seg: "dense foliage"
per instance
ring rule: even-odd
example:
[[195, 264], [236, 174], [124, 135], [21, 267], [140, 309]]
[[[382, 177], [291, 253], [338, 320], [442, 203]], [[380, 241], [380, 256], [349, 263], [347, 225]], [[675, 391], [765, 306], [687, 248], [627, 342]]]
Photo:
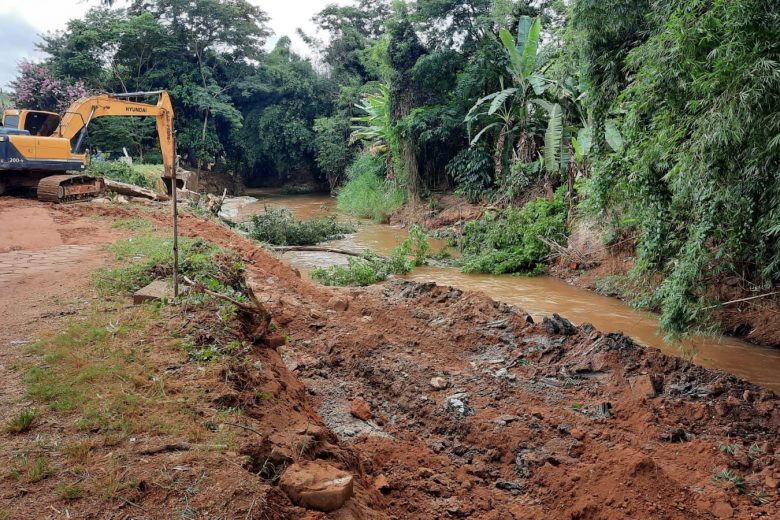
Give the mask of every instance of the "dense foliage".
[[[304, 179], [329, 185], [343, 211], [383, 221], [404, 203], [416, 204], [438, 190], [453, 190], [470, 200], [498, 207], [495, 219], [471, 223], [467, 231], [467, 269], [491, 272], [538, 272], [548, 254], [541, 236], [564, 242], [570, 222], [585, 210], [602, 218], [613, 236], [638, 236], [636, 279], [653, 280], [647, 304], [661, 309], [663, 329], [676, 333], [701, 319], [709, 287], [726, 277], [737, 278], [744, 291], [767, 292], [780, 281], [780, 30], [780, 3], [770, 0], [358, 0], [352, 5], [329, 5], [315, 15], [316, 34], [302, 34], [316, 60], [295, 55], [283, 34], [272, 51], [264, 49], [269, 32], [267, 16], [249, 0], [134, 0], [91, 10], [83, 20], [71, 20], [65, 32], [42, 37], [41, 49], [49, 56], [41, 65], [21, 64], [15, 100], [25, 106], [60, 109], [82, 90], [130, 91], [169, 88], [176, 104], [179, 151], [191, 165], [233, 171], [255, 185], [294, 183]], [[97, 122], [90, 137], [92, 147], [125, 147], [135, 156], [149, 155], [155, 145], [153, 128], [146, 123]]]
[[508, 208], [487, 214], [481, 219], [468, 222], [465, 228], [463, 242], [463, 263], [465, 272], [486, 272], [494, 274], [517, 273], [536, 274], [544, 269], [550, 249], [544, 239], [562, 242], [565, 237], [565, 228], [566, 208], [563, 189], [559, 189], [551, 201], [541, 198], [532, 201], [521, 208]]

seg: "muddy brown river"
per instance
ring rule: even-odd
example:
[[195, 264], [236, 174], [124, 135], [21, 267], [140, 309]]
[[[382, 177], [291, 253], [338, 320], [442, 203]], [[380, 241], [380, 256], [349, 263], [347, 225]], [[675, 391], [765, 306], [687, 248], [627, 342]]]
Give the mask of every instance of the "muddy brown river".
[[[673, 355], [685, 355], [704, 367], [722, 369], [780, 393], [780, 350], [752, 345], [732, 338], [699, 336], [687, 339], [683, 344], [666, 342], [658, 333], [658, 320], [655, 315], [634, 309], [617, 299], [603, 296], [568, 284], [560, 279], [546, 276], [534, 277], [465, 274], [454, 268], [442, 267], [422, 267], [406, 277], [418, 281], [432, 281], [442, 285], [451, 285], [464, 290], [481, 291], [493, 298], [520, 307], [537, 320], [556, 312], [577, 324], [589, 322], [604, 332], [622, 331], [644, 345], [653, 346]], [[299, 219], [335, 215], [341, 220], [350, 220], [360, 223], [357, 233], [326, 245], [358, 252], [369, 248], [386, 255], [406, 238], [406, 231], [400, 227], [379, 224], [338, 214], [334, 199], [326, 195], [286, 195], [270, 190], [249, 190], [248, 194], [259, 199], [256, 203], [243, 207], [240, 217], [248, 219], [253, 213], [263, 212], [264, 206], [285, 206]], [[317, 267], [346, 263], [344, 255], [314, 252], [283, 253], [282, 259], [305, 273]]]

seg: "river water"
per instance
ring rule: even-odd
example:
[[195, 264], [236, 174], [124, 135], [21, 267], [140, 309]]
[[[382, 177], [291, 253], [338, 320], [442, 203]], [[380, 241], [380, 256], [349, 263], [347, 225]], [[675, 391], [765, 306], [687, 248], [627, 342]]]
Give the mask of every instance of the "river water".
[[[658, 321], [655, 315], [634, 309], [617, 299], [603, 296], [587, 290], [572, 286], [557, 278], [545, 276], [531, 277], [503, 275], [499, 276], [461, 273], [458, 269], [446, 267], [424, 267], [417, 269], [405, 278], [418, 281], [432, 281], [442, 285], [451, 285], [464, 290], [482, 291], [494, 299], [515, 305], [533, 316], [535, 320], [557, 313], [577, 324], [589, 322], [604, 332], [622, 331], [644, 345], [657, 347], [667, 353], [692, 357], [696, 363], [705, 367], [722, 369], [780, 393], [780, 349], [756, 346], [736, 339], [725, 337], [697, 337], [686, 340], [683, 345], [667, 342], [658, 333]], [[357, 233], [326, 245], [358, 252], [369, 248], [386, 255], [406, 238], [406, 231], [400, 227], [379, 224], [338, 214], [334, 199], [326, 195], [286, 195], [270, 190], [249, 190], [248, 194], [260, 200], [241, 209], [241, 218], [248, 218], [254, 213], [263, 212], [266, 205], [288, 207], [297, 218], [311, 218], [337, 214], [340, 220], [359, 222]], [[280, 256], [284, 261], [306, 273], [312, 269], [346, 262], [344, 255], [315, 252], [289, 252]], [[443, 245], [432, 240], [434, 247]]]

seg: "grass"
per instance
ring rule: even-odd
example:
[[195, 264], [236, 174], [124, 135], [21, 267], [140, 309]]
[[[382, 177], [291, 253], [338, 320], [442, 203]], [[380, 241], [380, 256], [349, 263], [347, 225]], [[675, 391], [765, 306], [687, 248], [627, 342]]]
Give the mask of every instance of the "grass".
[[126, 183], [153, 190], [157, 189], [158, 185], [159, 173], [154, 178], [150, 173], [150, 165], [130, 165], [123, 161], [116, 161], [94, 160], [90, 161], [87, 170], [87, 174]]
[[130, 219], [120, 220], [114, 221], [111, 225], [112, 229], [128, 230], [133, 231], [148, 231], [153, 228], [153, 224], [149, 221], [145, 219], [139, 218], [132, 218]]
[[364, 218], [370, 218], [377, 222], [387, 222], [390, 215], [403, 206], [405, 199], [405, 192], [393, 183], [387, 181], [382, 177], [383, 165], [383, 159], [367, 154], [363, 154], [357, 158], [348, 171], [349, 181], [340, 190], [337, 199], [337, 207], [340, 211]]
[[39, 414], [38, 410], [34, 408], [29, 408], [20, 411], [17, 415], [11, 418], [4, 428], [4, 432], [16, 434], [25, 432], [30, 430]]
[[56, 494], [62, 499], [69, 501], [73, 501], [81, 498], [84, 496], [85, 492], [83, 488], [77, 485], [66, 485], [64, 484], [57, 487]]
[[32, 459], [26, 452], [16, 456], [16, 461], [11, 464], [10, 473], [10, 477], [15, 480], [30, 483], [38, 482], [54, 474], [54, 470], [51, 466], [48, 458], [44, 456], [39, 456]]
[[356, 226], [352, 224], [342, 224], [337, 222], [335, 216], [305, 220], [296, 220], [287, 208], [274, 208], [266, 206], [264, 213], [253, 215], [247, 229], [249, 236], [255, 240], [273, 245], [294, 246], [313, 245], [330, 240], [341, 238], [345, 235], [356, 231]]
[[713, 474], [712, 481], [715, 483], [725, 483], [729, 486], [732, 487], [740, 493], [745, 493], [746, 485], [744, 478], [731, 471], [726, 468], [719, 470], [717, 468], [713, 468]]

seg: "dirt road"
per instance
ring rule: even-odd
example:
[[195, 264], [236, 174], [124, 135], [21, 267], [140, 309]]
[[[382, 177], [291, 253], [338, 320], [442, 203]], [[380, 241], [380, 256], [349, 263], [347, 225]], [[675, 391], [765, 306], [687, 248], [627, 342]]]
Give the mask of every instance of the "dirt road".
[[[773, 392], [638, 346], [622, 335], [602, 334], [587, 325], [575, 327], [559, 316], [536, 325], [523, 312], [480, 295], [430, 284], [396, 281], [366, 289], [333, 290], [314, 285], [258, 247], [219, 224], [185, 215], [181, 222], [182, 232], [239, 252], [247, 265], [247, 276], [258, 297], [268, 305], [280, 330], [290, 339], [284, 347], [254, 351], [246, 363], [211, 380], [208, 401], [241, 408], [246, 427], [233, 450], [199, 459], [190, 451], [186, 466], [212, 465], [212, 484], [198, 495], [202, 518], [235, 495], [228, 518], [554, 518], [773, 518], [778, 510], [780, 408]], [[258, 479], [271, 461], [279, 467], [304, 455], [351, 472], [356, 478], [355, 494], [345, 507], [327, 515], [293, 506], [272, 479]], [[75, 230], [99, 218], [145, 217], [165, 227], [168, 212], [90, 204], [56, 207], [0, 199], [6, 214], [13, 206], [40, 213]], [[67, 262], [63, 272], [76, 292], [61, 287], [63, 298], [88, 290], [81, 277], [102, 262], [99, 250], [57, 250], [67, 245], [90, 248], [93, 244], [58, 244], [51, 233], [51, 245], [28, 244], [26, 250], [4, 252], [6, 262], [37, 264], [34, 246], [57, 252], [53, 257], [83, 254], [83, 261]], [[146, 476], [146, 487], [127, 499], [141, 510], [117, 503], [117, 498], [92, 499], [84, 517], [104, 518], [96, 512], [102, 506], [151, 518], [173, 509], [175, 496]], [[9, 338], [29, 340], [38, 332], [12, 317]], [[28, 290], [42, 300], [35, 312], [51, 312], [45, 305], [66, 309], [44, 293], [45, 284]], [[154, 467], [173, 467], [175, 454], [159, 453], [141, 462]], [[27, 285], [13, 267], [8, 284], [17, 283], [15, 299], [28, 297]], [[16, 397], [24, 400], [18, 372], [5, 371], [2, 384], [17, 388]], [[242, 481], [256, 482], [252, 496], [235, 488]], [[102, 447], [103, 454], [131, 448], [129, 436], [116, 448]], [[99, 240], [110, 240], [113, 232], [103, 223]], [[251, 497], [261, 496], [266, 507], [249, 507]], [[297, 455], [290, 450], [301, 438], [309, 439]], [[212, 418], [214, 404], [194, 408]], [[198, 386], [206, 382], [180, 374], [179, 379]], [[63, 500], [49, 497], [47, 503], [62, 511]], [[21, 498], [4, 496], [6, 510]], [[4, 349], [19, 353], [19, 344], [5, 343]], [[258, 402], [259, 391], [274, 397]], [[23, 236], [10, 230], [4, 236]]]

